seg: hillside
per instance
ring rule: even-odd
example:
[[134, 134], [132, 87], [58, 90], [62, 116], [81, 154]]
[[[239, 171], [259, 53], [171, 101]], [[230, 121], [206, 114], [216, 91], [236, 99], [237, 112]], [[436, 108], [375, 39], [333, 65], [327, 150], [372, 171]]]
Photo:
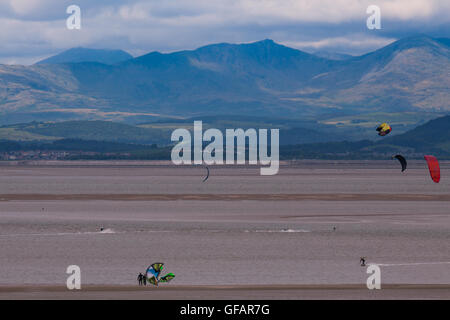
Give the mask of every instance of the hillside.
[[35, 64], [54, 64], [73, 63], [90, 62], [94, 62], [106, 64], [113, 64], [121, 62], [133, 58], [130, 54], [122, 50], [91, 49], [87, 48], [78, 47], [70, 49], [58, 54], [42, 60]]
[[23, 124], [19, 124], [0, 127], [0, 139], [20, 141], [40, 141], [66, 139], [75, 139], [124, 143], [153, 144], [168, 144], [168, 134], [165, 130], [161, 130], [149, 128], [143, 128], [125, 124], [106, 121], [66, 121], [64, 122], [48, 122], [44, 123], [40, 122], [34, 122]]
[[[102, 152], [118, 152], [117, 150], [131, 150], [145, 158], [142, 152], [148, 149], [149, 145], [157, 145], [162, 147], [160, 155], [167, 159], [171, 144], [170, 135], [173, 129], [182, 127], [192, 130], [192, 122], [166, 122], [143, 124], [138, 127], [124, 124], [98, 121], [70, 121], [61, 123], [33, 123], [8, 126], [0, 128], [0, 140], [5, 151], [9, 151], [13, 147], [22, 150], [38, 146], [47, 148], [51, 150], [75, 150]], [[372, 135], [378, 139], [374, 140], [343, 141], [338, 136], [308, 129], [287, 126], [291, 123], [286, 120], [285, 127], [279, 126], [278, 119], [273, 119], [272, 128], [280, 127], [280, 154], [282, 159], [343, 159], [383, 159], [388, 158], [393, 154], [400, 153], [410, 158], [420, 158], [425, 154], [433, 154], [442, 158], [450, 158], [450, 115], [428, 122], [403, 134], [380, 137], [372, 130]], [[227, 119], [218, 120], [213, 118], [204, 123], [204, 129], [211, 127], [222, 128], [230, 127], [230, 124], [239, 124]], [[262, 117], [252, 123], [248, 118], [235, 127], [249, 128], [245, 124], [255, 127], [266, 125]], [[154, 148], [152, 147], [152, 160], [155, 155]]]
[[[247, 44], [213, 44], [193, 50], [175, 52], [167, 54], [155, 52], [111, 65], [95, 62], [40, 64], [29, 66], [0, 66], [0, 122], [4, 124], [17, 123], [19, 119], [43, 121], [80, 120], [106, 120], [144, 122], [158, 119], [232, 115], [236, 117], [258, 115], [269, 119], [275, 117], [331, 123], [330, 119], [340, 118], [340, 123], [347, 121], [361, 121], [357, 117], [365, 118], [369, 114], [389, 114], [407, 112], [416, 116], [417, 122], [405, 124], [403, 132], [420, 123], [421, 118], [427, 120], [449, 111], [450, 92], [448, 88], [450, 81], [450, 48], [447, 39], [435, 39], [421, 35], [400, 40], [368, 54], [343, 60], [331, 60], [313, 55], [266, 40]], [[385, 120], [374, 117], [373, 122]]]
[[[70, 155], [63, 155], [82, 159], [170, 159], [170, 133], [173, 128], [184, 127], [192, 130], [192, 123], [182, 122], [173, 122], [144, 124], [138, 127], [114, 123], [104, 123], [97, 121], [76, 121], [63, 123], [35, 123], [18, 125], [0, 128], [0, 153], [22, 151], [33, 150], [46, 151], [70, 151]], [[280, 138], [282, 142], [280, 148], [280, 159], [389, 159], [392, 155], [400, 153], [409, 158], [422, 158], [424, 154], [432, 154], [442, 159], [450, 159], [450, 115], [429, 121], [425, 124], [403, 134], [384, 137], [378, 137], [377, 141], [365, 140], [353, 141], [337, 141], [319, 142], [326, 138], [333, 140], [331, 136], [317, 137], [321, 133], [303, 129], [286, 127], [280, 131]], [[309, 143], [291, 144], [292, 141], [303, 141], [290, 139], [285, 133], [291, 131], [299, 133], [306, 133], [308, 140], [317, 142]], [[17, 130], [16, 139], [21, 133], [28, 137], [33, 134], [36, 140], [17, 139], [13, 141], [2, 135], [2, 130]], [[229, 120], [224, 119], [221, 124], [226, 126]]]
[[383, 143], [387, 144], [407, 147], [414, 148], [416, 152], [433, 152], [441, 154], [450, 153], [450, 115], [432, 120], [427, 123], [405, 133], [387, 138]]
[[[146, 123], [138, 125], [132, 125], [107, 121], [74, 121], [52, 122], [35, 122], [2, 126], [0, 130], [0, 140], [21, 141], [55, 141], [61, 139], [76, 139], [125, 143], [142, 144], [156, 144], [162, 146], [173, 144], [170, 139], [172, 131], [178, 128], [185, 128], [192, 130], [193, 122], [198, 119], [193, 118], [185, 120]], [[284, 119], [273, 119], [269, 122], [264, 118], [245, 117], [239, 120], [224, 116], [222, 117], [207, 117], [203, 119], [203, 130], [214, 127], [224, 132], [228, 128], [276, 128], [280, 129], [280, 144], [294, 144], [342, 140], [339, 136], [331, 132], [311, 128], [313, 125], [303, 122], [294, 122]]]
[[387, 158], [394, 154], [402, 154], [410, 158], [421, 158], [426, 154], [432, 154], [444, 159], [450, 159], [450, 115], [432, 120], [418, 127], [401, 134], [384, 137], [378, 137], [377, 141], [364, 140], [352, 142], [345, 141], [339, 142], [316, 143], [282, 147], [283, 152], [279, 151], [287, 158], [297, 157], [304, 158], [335, 158], [360, 159]]

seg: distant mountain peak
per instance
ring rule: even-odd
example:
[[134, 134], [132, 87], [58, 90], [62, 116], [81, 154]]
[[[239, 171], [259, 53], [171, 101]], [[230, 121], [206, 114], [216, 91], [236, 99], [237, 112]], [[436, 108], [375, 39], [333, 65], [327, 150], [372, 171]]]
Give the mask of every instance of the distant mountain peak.
[[121, 62], [133, 58], [130, 54], [122, 50], [94, 49], [87, 48], [81, 47], [74, 47], [58, 54], [38, 62], [35, 64], [54, 64], [71, 63], [92, 62], [96, 62], [106, 64], [113, 64]]
[[262, 40], [250, 42], [238, 43], [229, 43], [225, 42], [219, 43], [214, 43], [203, 46], [198, 48], [192, 51], [194, 51], [201, 50], [211, 48], [222, 48], [227, 47], [231, 48], [248, 47], [271, 47], [269, 46], [278, 47], [284, 47], [284, 46], [270, 39], [266, 39]]
[[233, 61], [241, 60], [240, 63], [249, 63], [253, 62], [260, 63], [270, 63], [278, 60], [283, 62], [283, 64], [287, 64], [289, 59], [300, 59], [323, 60], [323, 59], [302, 51], [277, 43], [271, 39], [265, 39], [263, 40], [247, 43], [216, 43], [203, 46], [193, 50], [187, 50], [168, 53], [151, 52], [124, 63], [131, 64], [135, 63], [154, 66], [171, 65], [178, 63], [182, 63], [183, 59], [187, 59], [189, 61], [203, 59], [207, 61], [218, 63], [229, 63]]
[[292, 48], [284, 46], [283, 44], [278, 43], [271, 39], [266, 39], [258, 41], [257, 41], [241, 44], [244, 45], [250, 46], [269, 47], [282, 47], [291, 49], [295, 50], [297, 50]]
[[399, 50], [404, 50], [412, 48], [425, 47], [439, 47], [440, 44], [438, 39], [435, 39], [429, 36], [422, 34], [418, 34], [412, 36], [401, 39], [391, 44], [386, 47], [387, 48], [391, 47], [392, 49]]
[[441, 39], [436, 39], [426, 35], [421, 34], [417, 34], [393, 42], [384, 47], [364, 55], [357, 57], [356, 60], [364, 60], [369, 57], [372, 61], [374, 63], [381, 65], [385, 64], [395, 57], [395, 56], [411, 49], [422, 49], [433, 53], [433, 55], [443, 56], [447, 58], [450, 57], [448, 48], [449, 44], [448, 39], [445, 38]]
[[259, 41], [253, 43], [259, 43], [269, 45], [274, 45], [272, 44], [279, 45], [281, 44], [276, 43], [274, 40], [270, 39], [266, 39]]

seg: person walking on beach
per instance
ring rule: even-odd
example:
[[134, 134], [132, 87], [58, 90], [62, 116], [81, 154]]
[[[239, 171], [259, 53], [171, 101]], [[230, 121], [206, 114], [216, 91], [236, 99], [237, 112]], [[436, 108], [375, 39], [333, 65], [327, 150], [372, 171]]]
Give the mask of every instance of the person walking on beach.
[[143, 277], [142, 273], [139, 273], [138, 277], [137, 278], [139, 285], [140, 286], [142, 286], [143, 282], [144, 275]]
[[145, 287], [147, 283], [147, 279], [145, 275], [142, 276], [143, 284]]
[[365, 257], [361, 257], [360, 260], [360, 264], [363, 268], [366, 264], [364, 263], [366, 262]]

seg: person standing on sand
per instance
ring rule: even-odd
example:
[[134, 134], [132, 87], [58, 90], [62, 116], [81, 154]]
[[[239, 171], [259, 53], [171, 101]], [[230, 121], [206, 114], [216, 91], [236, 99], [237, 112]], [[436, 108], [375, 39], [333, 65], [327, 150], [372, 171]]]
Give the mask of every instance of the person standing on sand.
[[143, 284], [145, 287], [147, 283], [147, 279], [145, 275], [142, 276]]
[[142, 273], [139, 273], [138, 277], [137, 278], [139, 285], [140, 286], [142, 286], [143, 282], [144, 275], [143, 277]]
[[363, 268], [366, 264], [364, 263], [366, 262], [365, 257], [361, 257], [360, 260], [360, 264]]

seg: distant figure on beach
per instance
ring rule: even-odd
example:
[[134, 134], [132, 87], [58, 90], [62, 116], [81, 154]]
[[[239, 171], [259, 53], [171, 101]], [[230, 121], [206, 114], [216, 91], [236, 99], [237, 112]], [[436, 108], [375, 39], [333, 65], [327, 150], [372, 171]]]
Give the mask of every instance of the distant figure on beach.
[[105, 230], [104, 229], [102, 226], [100, 229], [101, 232]]
[[337, 226], [333, 226], [333, 231], [336, 231], [337, 228], [335, 227]]
[[142, 273], [139, 273], [138, 277], [137, 278], [139, 285], [140, 286], [142, 286], [144, 277]]
[[142, 277], [143, 281], [143, 285], [146, 286], [147, 282], [147, 278], [144, 274]]
[[366, 266], [365, 261], [366, 263], [365, 257], [361, 257], [360, 260], [360, 264], [362, 267]]

